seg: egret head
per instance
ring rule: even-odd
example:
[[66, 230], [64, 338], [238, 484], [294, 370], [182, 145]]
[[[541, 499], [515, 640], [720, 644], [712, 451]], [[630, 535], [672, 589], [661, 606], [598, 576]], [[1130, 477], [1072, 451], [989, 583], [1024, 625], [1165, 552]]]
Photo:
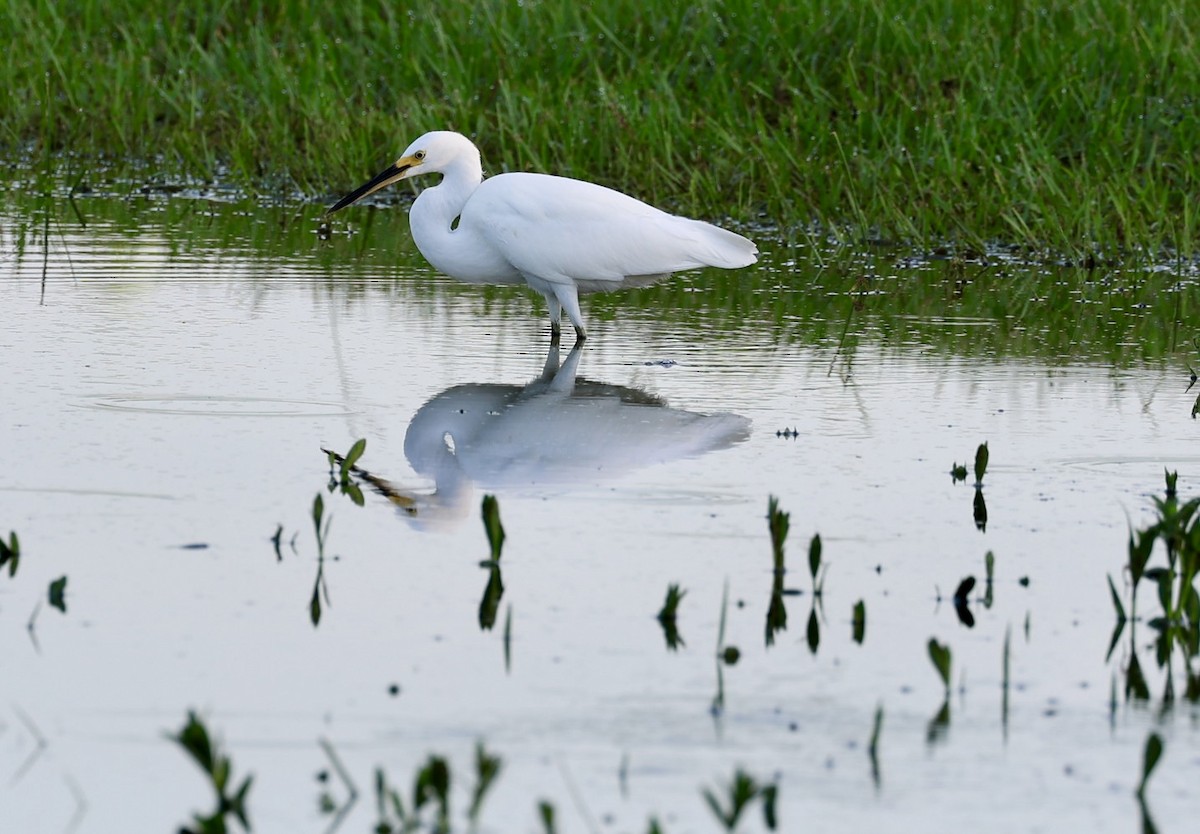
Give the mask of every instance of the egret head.
[[330, 214], [348, 206], [381, 189], [401, 180], [426, 173], [441, 172], [462, 159], [473, 159], [477, 168], [479, 164], [479, 153], [471, 141], [460, 134], [448, 131], [434, 131], [425, 134], [411, 144], [393, 164], [334, 204], [326, 213]]

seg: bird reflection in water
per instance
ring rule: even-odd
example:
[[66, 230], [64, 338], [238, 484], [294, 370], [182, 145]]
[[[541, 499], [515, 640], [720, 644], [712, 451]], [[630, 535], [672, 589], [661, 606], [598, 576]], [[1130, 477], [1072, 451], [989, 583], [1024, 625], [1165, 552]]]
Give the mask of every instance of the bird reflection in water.
[[733, 413], [703, 414], [670, 407], [661, 399], [640, 389], [576, 378], [582, 350], [576, 345], [561, 365], [559, 347], [552, 344], [540, 376], [524, 386], [482, 383], [456, 385], [432, 397], [413, 416], [405, 437], [404, 452], [416, 474], [432, 482], [432, 487], [413, 491], [361, 470], [356, 474], [396, 505], [413, 525], [424, 530], [451, 526], [472, 513], [475, 487], [495, 491], [586, 483], [613, 479], [650, 465], [696, 456], [729, 447], [748, 438], [751, 421]]

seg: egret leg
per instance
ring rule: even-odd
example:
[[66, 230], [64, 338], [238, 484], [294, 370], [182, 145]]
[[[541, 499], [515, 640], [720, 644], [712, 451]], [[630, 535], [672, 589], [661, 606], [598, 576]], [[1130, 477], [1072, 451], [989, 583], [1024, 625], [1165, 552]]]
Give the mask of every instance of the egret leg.
[[578, 342], [571, 350], [565, 363], [558, 369], [549, 386], [549, 391], [562, 395], [569, 395], [575, 387], [578, 369], [582, 353], [582, 346]]
[[557, 284], [555, 288], [555, 294], [558, 302], [566, 312], [575, 329], [578, 343], [586, 340], [586, 330], [579, 304], [577, 288], [572, 284]]
[[555, 293], [544, 293], [551, 321], [551, 347], [556, 346], [560, 344], [561, 338], [561, 327], [560, 323], [562, 310], [562, 306]]
[[552, 342], [542, 370], [539, 380], [547, 383], [553, 380], [560, 367], [560, 352], [558, 342]]

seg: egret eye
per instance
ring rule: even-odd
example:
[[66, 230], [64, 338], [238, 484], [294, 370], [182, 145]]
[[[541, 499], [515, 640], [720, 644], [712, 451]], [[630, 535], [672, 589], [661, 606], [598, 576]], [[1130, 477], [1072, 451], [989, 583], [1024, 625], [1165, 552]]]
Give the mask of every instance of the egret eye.
[[414, 154], [414, 158], [419, 161], [424, 160], [426, 153], [424, 150], [419, 150]]

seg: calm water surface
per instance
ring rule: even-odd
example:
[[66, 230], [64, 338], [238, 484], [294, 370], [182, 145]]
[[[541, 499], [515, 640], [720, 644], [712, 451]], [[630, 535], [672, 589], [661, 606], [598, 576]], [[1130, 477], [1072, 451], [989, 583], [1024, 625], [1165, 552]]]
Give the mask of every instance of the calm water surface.
[[[356, 234], [318, 238], [316, 210], [198, 204], [164, 223], [171, 209], [151, 202], [121, 221], [104, 217], [97, 200], [46, 228], [6, 214], [0, 234], [0, 379], [0, 535], [17, 530], [23, 551], [17, 575], [0, 574], [0, 806], [4, 831], [172, 831], [213, 802], [202, 772], [167, 738], [197, 709], [232, 758], [235, 780], [253, 772], [249, 809], [256, 831], [324, 831], [335, 821], [319, 800], [349, 798], [318, 739], [329, 741], [359, 792], [340, 830], [372, 830], [376, 767], [409, 796], [413, 772], [434, 752], [450, 761], [456, 829], [464, 829], [476, 741], [503, 758], [503, 770], [483, 809], [479, 831], [538, 831], [537, 801], [554, 803], [561, 831], [645, 832], [652, 816], [669, 832], [718, 830], [700, 789], [725, 790], [737, 768], [777, 785], [781, 830], [1136, 831], [1142, 744], [1155, 729], [1167, 744], [1147, 801], [1161, 832], [1190, 829], [1200, 768], [1200, 712], [1186, 701], [1166, 710], [1149, 636], [1127, 634], [1106, 660], [1114, 619], [1105, 575], [1122, 581], [1129, 524], [1146, 524], [1166, 466], [1180, 471], [1181, 492], [1194, 495], [1199, 468], [1186, 351], [1143, 353], [1139, 338], [1115, 361], [1099, 348], [1066, 355], [1036, 349], [1082, 312], [1015, 327], [1010, 316], [963, 309], [952, 292], [926, 312], [882, 305], [858, 313], [852, 294], [886, 262], [895, 288], [951, 282], [934, 264], [895, 266], [879, 255], [838, 267], [846, 292], [830, 291], [822, 253], [763, 242], [764, 264], [737, 277], [705, 272], [674, 278], [669, 288], [586, 303], [592, 336], [582, 351], [550, 355], [542, 302], [521, 292], [464, 287], [431, 272], [412, 251], [401, 210], [362, 212]], [[765, 510], [772, 494], [790, 514], [785, 628], [766, 638], [773, 577]], [[330, 491], [326, 448], [342, 452], [364, 437], [365, 507]], [[501, 595], [490, 607], [480, 497], [497, 494], [505, 529]], [[986, 529], [976, 524], [973, 489], [947, 474], [987, 440]], [[926, 652], [931, 637], [953, 650], [949, 726], [930, 736], [944, 690]], [[670, 652], [655, 616], [671, 583], [686, 590], [677, 621], [684, 644]], [[320, 564], [310, 509], [320, 493], [329, 518], [318, 625], [310, 609]], [[826, 570], [813, 649], [809, 539], [820, 533]], [[1135, 647], [1150, 680], [1150, 702], [1126, 702], [1123, 676]], [[978, 578], [967, 628], [948, 598], [966, 575]], [[724, 640], [742, 653], [718, 678], [717, 647], [724, 590], [729, 589]], [[876, 783], [866, 749], [877, 707], [884, 712]], [[45, 603], [48, 583], [66, 575], [66, 614]], [[982, 604], [986, 552], [996, 557], [991, 607]], [[811, 313], [776, 306], [788, 294], [808, 293]], [[1006, 709], [1002, 691], [1005, 636], [1010, 634], [1011, 678]], [[852, 607], [864, 602], [865, 639], [852, 640]], [[762, 830], [759, 807], [750, 808], [739, 831]], [[733, 280], [748, 301], [729, 302]]]

